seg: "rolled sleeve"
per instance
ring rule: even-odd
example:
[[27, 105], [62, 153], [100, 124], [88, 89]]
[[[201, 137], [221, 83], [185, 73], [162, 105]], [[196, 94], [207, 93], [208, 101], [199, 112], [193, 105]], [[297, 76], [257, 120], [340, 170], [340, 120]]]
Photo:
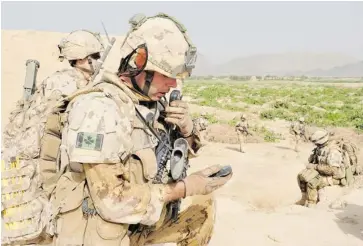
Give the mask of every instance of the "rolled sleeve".
[[161, 184], [130, 184], [127, 180], [124, 169], [122, 164], [116, 164], [112, 165], [104, 164], [85, 164], [84, 168], [90, 192], [95, 208], [102, 218], [108, 221], [116, 223], [135, 224], [139, 223], [147, 225], [151, 225], [155, 223], [159, 220], [164, 204], [164, 199], [165, 185]]

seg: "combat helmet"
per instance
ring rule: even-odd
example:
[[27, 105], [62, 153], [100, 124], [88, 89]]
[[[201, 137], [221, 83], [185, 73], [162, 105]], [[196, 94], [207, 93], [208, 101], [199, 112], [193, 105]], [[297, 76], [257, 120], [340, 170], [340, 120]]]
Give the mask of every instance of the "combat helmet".
[[326, 143], [329, 139], [329, 133], [327, 131], [323, 130], [318, 130], [312, 134], [311, 138], [310, 138], [313, 143], [318, 145], [322, 145]]
[[245, 120], [246, 118], [246, 114], [242, 114], [240, 118], [241, 120]]
[[299, 122], [304, 122], [305, 120], [305, 118], [304, 117], [300, 117], [299, 120]]
[[98, 33], [94, 33], [90, 31], [81, 29], [83, 30], [76, 30], [71, 32], [67, 37], [63, 38], [58, 46], [59, 52], [60, 52], [59, 57], [60, 60], [66, 59], [70, 61], [87, 58], [85, 57], [95, 54], [100, 53], [104, 51], [104, 47], [102, 43], [100, 35]]
[[[195, 64], [197, 56], [197, 51], [186, 32], [186, 28], [174, 18], [163, 13], [156, 14], [158, 15], [147, 17], [142, 14], [135, 14], [129, 21], [131, 28], [127, 34], [121, 46], [121, 57], [122, 57], [118, 71], [119, 76], [123, 74], [128, 70], [137, 69], [137, 62], [129, 58], [133, 55], [135, 50], [144, 47], [146, 51], [146, 58], [147, 62], [142, 69], [146, 72], [146, 84], [151, 83], [153, 76], [153, 72], [157, 72], [170, 78], [183, 79], [190, 76]], [[147, 91], [143, 91], [133, 83], [134, 87], [142, 93], [147, 95]], [[145, 87], [148, 88], [147, 84]]]

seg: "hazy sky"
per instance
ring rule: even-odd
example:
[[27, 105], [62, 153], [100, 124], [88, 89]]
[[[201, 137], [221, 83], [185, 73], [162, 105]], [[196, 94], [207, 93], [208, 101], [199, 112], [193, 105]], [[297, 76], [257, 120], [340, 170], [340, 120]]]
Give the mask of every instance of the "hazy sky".
[[119, 35], [125, 34], [129, 28], [128, 20], [133, 14], [142, 12], [148, 15], [164, 12], [174, 16], [185, 25], [200, 52], [216, 63], [223, 62], [236, 57], [264, 53], [275, 53], [296, 51], [311, 52], [339, 52], [363, 59], [363, 2], [203, 2], [45, 2], [2, 2], [2, 29], [27, 29], [66, 32], [81, 28], [103, 32], [100, 20], [104, 22], [110, 34]]

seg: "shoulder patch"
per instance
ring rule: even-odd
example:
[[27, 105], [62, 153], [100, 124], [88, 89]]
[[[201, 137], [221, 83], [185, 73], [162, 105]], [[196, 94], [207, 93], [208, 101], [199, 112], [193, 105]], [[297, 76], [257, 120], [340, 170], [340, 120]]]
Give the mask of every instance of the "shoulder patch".
[[76, 144], [76, 148], [84, 149], [89, 150], [101, 151], [102, 149], [103, 142], [104, 136], [103, 134], [90, 133], [86, 132], [79, 132], [77, 135]]

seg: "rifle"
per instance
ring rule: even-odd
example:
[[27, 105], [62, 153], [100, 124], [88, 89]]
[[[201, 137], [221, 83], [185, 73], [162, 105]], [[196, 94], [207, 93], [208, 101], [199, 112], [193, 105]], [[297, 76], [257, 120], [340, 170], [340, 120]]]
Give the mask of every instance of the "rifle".
[[[179, 137], [178, 139], [178, 134], [175, 130], [175, 127], [170, 129], [169, 134], [171, 141], [172, 146], [174, 147], [170, 157], [170, 175], [173, 180], [177, 182], [183, 179], [187, 176], [187, 168], [189, 167], [188, 152], [188, 143], [186, 139]], [[171, 215], [171, 219], [174, 223], [177, 219], [180, 209], [181, 199], [171, 202], [169, 205]], [[173, 90], [170, 95], [169, 104], [175, 100], [181, 100], [182, 96], [179, 90]]]
[[[170, 161], [170, 169], [168, 175], [171, 178], [176, 182], [186, 177], [187, 173], [186, 172], [189, 165], [188, 162], [188, 143], [183, 137], [179, 137], [179, 133], [175, 130], [177, 128], [174, 126], [170, 126], [168, 133], [161, 133], [161, 139], [163, 140], [156, 150], [156, 153], [158, 165], [158, 171], [153, 183], [160, 183], [163, 174], [166, 169], [166, 165], [169, 159]], [[181, 200], [179, 199], [168, 204], [169, 214], [170, 212], [170, 218], [174, 221], [176, 220], [180, 209]], [[182, 96], [179, 90], [173, 90], [170, 95], [169, 102], [169, 106], [172, 101], [177, 100], [181, 100]]]
[[[170, 126], [168, 133], [162, 132], [159, 135], [150, 124], [150, 120], [146, 115], [146, 120], [142, 115], [136, 107], [136, 112], [138, 116], [142, 121], [159, 141], [159, 143], [155, 151], [157, 161], [158, 169], [157, 173], [155, 177], [152, 182], [155, 184], [163, 183], [162, 180], [164, 173], [167, 168], [167, 163], [170, 159], [170, 169], [167, 175], [175, 181], [178, 181], [186, 177], [187, 173], [186, 172], [189, 166], [188, 162], [188, 142], [183, 138], [178, 136], [180, 135], [175, 126]], [[174, 221], [177, 219], [178, 213], [180, 209], [181, 200], [177, 200], [172, 202], [168, 204], [168, 212], [171, 213], [169, 217]], [[169, 104], [175, 100], [181, 100], [182, 96], [179, 90], [173, 90], [170, 95]], [[135, 230], [140, 226], [135, 226]]]
[[95, 70], [91, 78], [91, 81], [94, 81], [99, 72], [102, 67], [102, 66], [108, 55], [116, 40], [114, 36], [111, 40], [109, 37], [105, 27], [103, 23], [104, 22], [101, 22], [103, 26], [108, 42], [107, 46], [104, 52], [103, 53], [101, 58], [97, 61]]
[[37, 72], [40, 66], [40, 63], [36, 60], [28, 59], [26, 62], [26, 74], [25, 78], [24, 87], [23, 85], [24, 91], [23, 98], [25, 102], [29, 100], [32, 95], [33, 95], [35, 91], [35, 87], [36, 83]]

